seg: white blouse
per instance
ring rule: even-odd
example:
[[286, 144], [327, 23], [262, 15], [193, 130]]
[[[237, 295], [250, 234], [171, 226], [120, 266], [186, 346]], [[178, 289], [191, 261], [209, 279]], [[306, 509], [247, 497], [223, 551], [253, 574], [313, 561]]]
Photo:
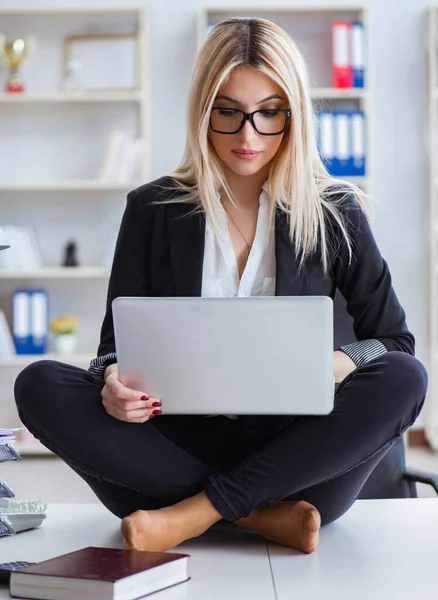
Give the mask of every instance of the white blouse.
[[[226, 213], [220, 202], [220, 210], [222, 218], [221, 228], [217, 236], [206, 222], [201, 297], [238, 297], [261, 296], [274, 296], [276, 279], [275, 238], [274, 228], [270, 218], [269, 199], [266, 183], [259, 198], [259, 209], [254, 240], [251, 249], [246, 266], [239, 282], [238, 264], [229, 233]], [[235, 420], [238, 415], [222, 415]], [[206, 415], [207, 417], [216, 415]]]
[[222, 216], [221, 228], [217, 236], [207, 222], [205, 229], [205, 242], [202, 279], [202, 297], [232, 297], [275, 296], [275, 275], [276, 271], [275, 248], [275, 234], [273, 224], [270, 219], [269, 198], [266, 183], [259, 198], [259, 209], [254, 240], [246, 266], [239, 282], [238, 266], [228, 229], [226, 212], [220, 203], [220, 209]]

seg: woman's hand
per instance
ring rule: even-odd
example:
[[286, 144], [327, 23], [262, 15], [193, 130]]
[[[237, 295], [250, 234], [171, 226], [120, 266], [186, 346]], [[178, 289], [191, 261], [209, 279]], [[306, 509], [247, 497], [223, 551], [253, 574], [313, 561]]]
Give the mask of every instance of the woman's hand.
[[101, 392], [103, 406], [108, 414], [119, 420], [131, 423], [143, 423], [161, 413], [161, 401], [156, 398], [151, 398], [145, 393], [129, 389], [122, 384], [118, 378], [118, 371], [117, 364], [111, 364], [105, 371], [104, 378], [105, 384]]
[[341, 351], [334, 351], [334, 372], [335, 382], [338, 383], [342, 382], [344, 378], [357, 368], [355, 364], [348, 355]]

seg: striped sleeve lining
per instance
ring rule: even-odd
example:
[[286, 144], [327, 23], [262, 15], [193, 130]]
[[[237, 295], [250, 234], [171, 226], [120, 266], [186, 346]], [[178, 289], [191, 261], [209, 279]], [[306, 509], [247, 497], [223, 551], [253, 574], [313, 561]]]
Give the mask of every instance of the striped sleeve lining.
[[117, 357], [116, 353], [112, 352], [105, 355], [97, 357], [91, 360], [88, 370], [93, 373], [103, 378], [104, 373], [107, 366], [112, 363], [117, 362]]
[[383, 343], [376, 339], [368, 339], [345, 345], [338, 348], [350, 357], [357, 367], [363, 366], [370, 361], [387, 352], [387, 350]]

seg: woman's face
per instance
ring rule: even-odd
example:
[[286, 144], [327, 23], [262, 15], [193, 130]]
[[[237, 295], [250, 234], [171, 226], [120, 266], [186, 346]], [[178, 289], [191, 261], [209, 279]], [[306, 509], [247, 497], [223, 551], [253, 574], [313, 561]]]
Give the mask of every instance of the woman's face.
[[[279, 132], [284, 126], [285, 113], [276, 112], [276, 109], [285, 109], [289, 108], [284, 92], [267, 76], [251, 68], [238, 67], [233, 72], [216, 97], [211, 115], [211, 121], [213, 128], [222, 131], [233, 131], [239, 126], [242, 116], [236, 109], [250, 113], [257, 110], [263, 110], [255, 117], [258, 130], [265, 132]], [[277, 135], [262, 135], [256, 132], [251, 123], [247, 120], [239, 132], [231, 134], [218, 133], [209, 128], [209, 138], [220, 160], [233, 172], [238, 175], [247, 176], [253, 175], [269, 165], [279, 148], [285, 133]]]

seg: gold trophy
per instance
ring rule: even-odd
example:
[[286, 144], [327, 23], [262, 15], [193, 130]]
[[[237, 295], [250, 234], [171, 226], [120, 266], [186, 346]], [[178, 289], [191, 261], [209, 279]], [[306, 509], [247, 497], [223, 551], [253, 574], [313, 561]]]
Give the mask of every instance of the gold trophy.
[[18, 38], [9, 42], [4, 35], [0, 33], [0, 58], [5, 65], [9, 69], [9, 73], [6, 84], [5, 91], [9, 93], [21, 93], [26, 90], [19, 76], [19, 70], [22, 65], [34, 51], [36, 46], [36, 39], [33, 35], [26, 38]]

